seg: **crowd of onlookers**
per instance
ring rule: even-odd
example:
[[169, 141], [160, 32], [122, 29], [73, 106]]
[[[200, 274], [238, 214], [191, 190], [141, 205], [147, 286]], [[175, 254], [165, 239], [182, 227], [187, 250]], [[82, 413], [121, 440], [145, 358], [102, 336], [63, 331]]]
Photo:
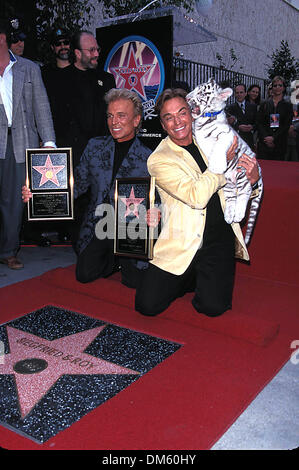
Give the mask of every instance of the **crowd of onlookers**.
[[[297, 103], [292, 103], [289, 96], [285, 96], [287, 87], [284, 78], [276, 75], [268, 86], [266, 99], [262, 99], [260, 86], [256, 84], [251, 85], [248, 89], [242, 84], [235, 86], [235, 103], [227, 106], [226, 110], [228, 121], [248, 144], [256, 154], [259, 159], [277, 160], [286, 161], [299, 161], [299, 118], [298, 114], [299, 106], [299, 101], [297, 98]], [[294, 90], [296, 86], [297, 81], [293, 81], [291, 86]]]
[[[291, 103], [289, 96], [286, 96], [287, 85], [283, 77], [275, 76], [268, 86], [266, 96], [262, 100], [260, 84], [252, 84], [248, 88], [243, 84], [239, 84], [234, 87], [235, 95], [235, 103], [227, 106], [227, 116], [229, 122], [256, 153], [258, 158], [265, 159], [288, 161], [299, 161], [298, 133], [299, 121], [298, 111], [299, 107], [299, 98], [296, 103]], [[58, 144], [63, 146], [71, 141], [75, 163], [79, 160], [87, 141], [73, 119], [67, 119], [71, 107], [66, 101], [66, 92], [73, 95], [69, 100], [74, 101], [74, 88], [73, 76], [69, 73], [67, 78], [67, 72], [79, 70], [84, 71], [94, 69], [98, 69], [98, 60], [99, 50], [97, 46], [91, 58], [85, 54], [83, 49], [79, 47], [82, 31], [72, 37], [66, 30], [56, 29], [49, 39], [49, 45], [50, 57], [46, 57], [46, 65], [42, 67], [42, 74], [51, 105], [52, 112]], [[22, 55], [24, 51], [24, 43], [26, 36], [20, 28], [14, 35], [14, 41], [11, 45], [12, 52], [18, 55]], [[103, 83], [102, 91], [106, 92], [115, 85], [113, 77], [106, 74], [104, 81], [101, 75], [100, 79]], [[97, 127], [89, 136], [98, 135], [97, 131], [105, 126], [105, 120], [102, 112], [97, 117], [97, 124], [88, 124]], [[91, 101], [86, 101], [86, 95], [83, 100], [77, 99], [77, 104], [84, 107], [82, 112], [91, 106]], [[82, 114], [83, 129], [87, 125], [87, 121], [93, 113]], [[87, 95], [91, 83], [82, 83]], [[82, 95], [82, 84], [80, 83], [78, 87]], [[296, 88], [296, 80], [290, 85]], [[76, 52], [80, 49], [80, 59]], [[108, 81], [108, 85], [104, 84], [105, 80]], [[103, 76], [103, 70], [99, 73]]]

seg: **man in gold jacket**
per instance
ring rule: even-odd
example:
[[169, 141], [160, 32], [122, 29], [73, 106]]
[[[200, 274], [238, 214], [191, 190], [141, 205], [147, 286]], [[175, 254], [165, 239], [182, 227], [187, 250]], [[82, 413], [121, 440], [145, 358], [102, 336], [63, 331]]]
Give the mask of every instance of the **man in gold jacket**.
[[[186, 91], [178, 89], [166, 89], [156, 102], [156, 109], [160, 117], [162, 126], [168, 135], [158, 146], [148, 159], [148, 169], [150, 174], [155, 177], [162, 204], [162, 229], [154, 247], [154, 256], [136, 292], [135, 309], [142, 314], [152, 316], [162, 313], [173, 300], [189, 291], [195, 292], [192, 304], [197, 311], [209, 316], [218, 316], [231, 308], [235, 271], [235, 256], [245, 260], [249, 258], [239, 223], [227, 224], [224, 219], [223, 210], [225, 203], [222, 189], [226, 182], [225, 175], [212, 173], [207, 167], [207, 159], [192, 139], [192, 119], [189, 107], [185, 99]], [[248, 157], [244, 154], [240, 160], [253, 187], [259, 178], [256, 160]], [[227, 155], [228, 160], [233, 157], [236, 146], [232, 146]]]

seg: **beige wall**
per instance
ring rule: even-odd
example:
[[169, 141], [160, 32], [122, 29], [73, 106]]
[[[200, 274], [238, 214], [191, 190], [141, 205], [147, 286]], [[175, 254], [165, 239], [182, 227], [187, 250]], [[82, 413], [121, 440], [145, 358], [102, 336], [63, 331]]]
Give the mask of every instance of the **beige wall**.
[[299, 11], [282, 0], [214, 0], [207, 17], [200, 17], [196, 11], [193, 15], [197, 22], [216, 36], [218, 41], [188, 46], [181, 46], [175, 49], [182, 53], [184, 58], [212, 65], [220, 65], [215, 55], [219, 53], [228, 67], [232, 64], [229, 53], [230, 49], [233, 48], [238, 59], [235, 65], [234, 70], [267, 79], [267, 65], [271, 64], [270, 56], [280, 45], [281, 40], [288, 40], [292, 56], [299, 59]]
[[[231, 68], [232, 63], [229, 52], [232, 47], [239, 59], [232, 70], [267, 79], [267, 65], [271, 65], [271, 59], [269, 58], [274, 50], [280, 47], [281, 40], [288, 40], [292, 55], [299, 59], [299, 11], [283, 0], [214, 0], [207, 17], [200, 16], [196, 10], [191, 16], [203, 27], [214, 34], [217, 38], [216, 42], [189, 45], [174, 48], [174, 52], [178, 51], [183, 54], [182, 58], [211, 65], [220, 65], [216, 57], [217, 53], [221, 55], [227, 67]], [[95, 0], [91, 0], [96, 7], [92, 29], [100, 26], [102, 17], [100, 4]]]

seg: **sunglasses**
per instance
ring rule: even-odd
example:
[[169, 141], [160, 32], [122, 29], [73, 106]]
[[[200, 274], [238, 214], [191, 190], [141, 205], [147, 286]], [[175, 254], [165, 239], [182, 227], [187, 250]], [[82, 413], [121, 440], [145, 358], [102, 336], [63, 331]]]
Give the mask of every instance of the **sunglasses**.
[[274, 84], [273, 87], [283, 87], [283, 84]]
[[26, 35], [24, 33], [20, 32], [16, 33], [13, 33], [11, 37], [11, 43], [14, 44], [18, 43], [20, 41], [24, 41], [26, 37]]
[[56, 40], [58, 41], [54, 42], [54, 46], [58, 47], [63, 45], [66, 46], [70, 45], [70, 40], [66, 39], [64, 40]]

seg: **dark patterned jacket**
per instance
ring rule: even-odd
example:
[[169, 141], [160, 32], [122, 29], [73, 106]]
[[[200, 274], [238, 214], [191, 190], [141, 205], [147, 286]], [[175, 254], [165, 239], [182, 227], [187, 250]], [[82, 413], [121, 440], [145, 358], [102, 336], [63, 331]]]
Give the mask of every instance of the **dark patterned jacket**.
[[[75, 169], [74, 177], [75, 181], [74, 186], [74, 192], [75, 198], [83, 194], [90, 188], [91, 192], [90, 200], [81, 228], [77, 248], [80, 254], [91, 240], [95, 232], [95, 227], [100, 218], [95, 213], [97, 206], [103, 203], [111, 203], [114, 207], [114, 193], [115, 185], [112, 181], [113, 162], [114, 156], [115, 146], [113, 138], [109, 137], [97, 137], [89, 140], [88, 144], [83, 153], [79, 164]], [[147, 160], [152, 151], [142, 144], [137, 137], [133, 142], [117, 173], [116, 178], [131, 177], [140, 177], [149, 176], [147, 168]]]

